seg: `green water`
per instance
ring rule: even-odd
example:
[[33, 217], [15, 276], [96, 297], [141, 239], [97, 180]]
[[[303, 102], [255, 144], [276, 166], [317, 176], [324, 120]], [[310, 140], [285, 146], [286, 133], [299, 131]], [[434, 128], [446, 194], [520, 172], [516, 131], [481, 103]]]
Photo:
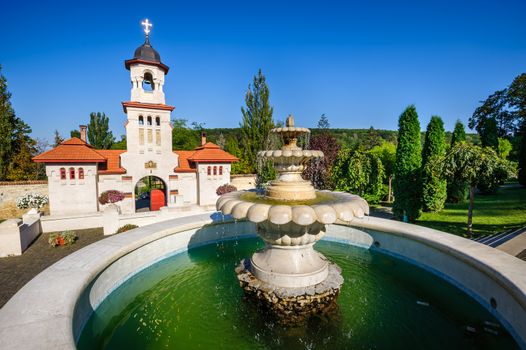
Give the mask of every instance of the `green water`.
[[337, 199], [336, 195], [326, 192], [320, 192], [316, 191], [316, 198], [310, 199], [308, 200], [294, 201], [273, 199], [255, 192], [249, 192], [243, 193], [239, 198], [244, 201], [258, 204], [277, 205], [295, 205], [293, 206], [302, 205], [315, 205], [317, 204], [331, 202]]
[[[339, 310], [329, 318], [315, 318], [302, 327], [288, 328], [276, 324], [271, 316], [262, 312], [252, 303], [244, 298], [234, 273], [234, 268], [242, 258], [249, 256], [264, 243], [257, 239], [244, 239], [237, 241], [229, 241], [196, 248], [164, 260], [137, 274], [114, 292], [97, 308], [85, 327], [78, 344], [79, 349], [286, 349], [497, 349], [513, 349], [517, 347], [511, 337], [485, 309], [458, 289], [422, 269], [380, 253], [333, 242], [319, 242], [315, 247], [341, 267], [345, 281], [338, 300]], [[477, 328], [475, 335], [465, 330], [467, 326]], [[499, 335], [484, 331], [484, 326]]]

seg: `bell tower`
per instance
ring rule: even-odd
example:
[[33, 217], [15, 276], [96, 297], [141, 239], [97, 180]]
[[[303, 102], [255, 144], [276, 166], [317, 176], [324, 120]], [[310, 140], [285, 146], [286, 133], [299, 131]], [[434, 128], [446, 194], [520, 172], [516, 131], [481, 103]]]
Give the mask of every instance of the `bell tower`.
[[178, 157], [172, 150], [172, 137], [171, 114], [175, 107], [165, 104], [165, 95], [163, 89], [166, 76], [169, 70], [168, 66], [162, 63], [160, 55], [152, 46], [150, 42], [150, 36], [152, 24], [146, 19], [141, 23], [144, 28], [145, 42], [135, 50], [133, 58], [125, 60], [125, 67], [130, 71], [131, 89], [130, 100], [122, 103], [127, 119], [126, 125], [127, 151], [121, 155], [121, 164], [133, 178], [134, 182], [146, 176], [155, 176], [163, 180], [169, 189], [170, 176], [174, 176], [174, 170], [178, 165]]
[[152, 25], [147, 19], [141, 23], [144, 26], [145, 38], [144, 44], [137, 48], [134, 54], [134, 58], [125, 61], [126, 68], [130, 70], [131, 86], [131, 101], [146, 103], [150, 103], [165, 104], [165, 97], [163, 89], [165, 76], [168, 73], [169, 67], [163, 64], [159, 54], [150, 44], [150, 34]]

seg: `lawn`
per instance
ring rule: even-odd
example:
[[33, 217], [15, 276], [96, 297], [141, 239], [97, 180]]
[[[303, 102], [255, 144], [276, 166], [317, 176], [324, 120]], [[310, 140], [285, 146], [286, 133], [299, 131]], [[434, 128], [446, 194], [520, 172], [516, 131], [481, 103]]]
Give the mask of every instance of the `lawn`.
[[[475, 196], [473, 218], [473, 231], [475, 235], [486, 235], [526, 226], [526, 188], [513, 184], [509, 184], [500, 188], [496, 194], [488, 195], [478, 194]], [[467, 222], [468, 201], [464, 203], [451, 204], [446, 203], [445, 209], [437, 213], [424, 213], [415, 224], [451, 233], [461, 235], [466, 232]]]

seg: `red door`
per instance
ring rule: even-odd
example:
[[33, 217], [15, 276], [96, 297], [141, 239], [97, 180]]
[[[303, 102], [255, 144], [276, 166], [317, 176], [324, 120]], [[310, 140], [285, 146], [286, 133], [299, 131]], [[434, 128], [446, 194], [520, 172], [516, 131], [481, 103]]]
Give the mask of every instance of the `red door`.
[[159, 210], [162, 206], [165, 206], [165, 196], [164, 192], [158, 189], [155, 189], [151, 191], [150, 196], [150, 211], [155, 211]]

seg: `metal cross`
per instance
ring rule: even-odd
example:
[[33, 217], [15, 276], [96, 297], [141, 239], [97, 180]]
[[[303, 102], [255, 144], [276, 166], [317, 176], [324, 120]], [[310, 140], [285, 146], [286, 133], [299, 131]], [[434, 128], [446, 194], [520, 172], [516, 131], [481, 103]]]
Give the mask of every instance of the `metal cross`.
[[150, 27], [151, 29], [152, 25], [149, 21], [148, 19], [144, 19], [146, 20], [141, 23], [144, 27], [144, 31], [147, 36], [148, 36], [150, 32]]

